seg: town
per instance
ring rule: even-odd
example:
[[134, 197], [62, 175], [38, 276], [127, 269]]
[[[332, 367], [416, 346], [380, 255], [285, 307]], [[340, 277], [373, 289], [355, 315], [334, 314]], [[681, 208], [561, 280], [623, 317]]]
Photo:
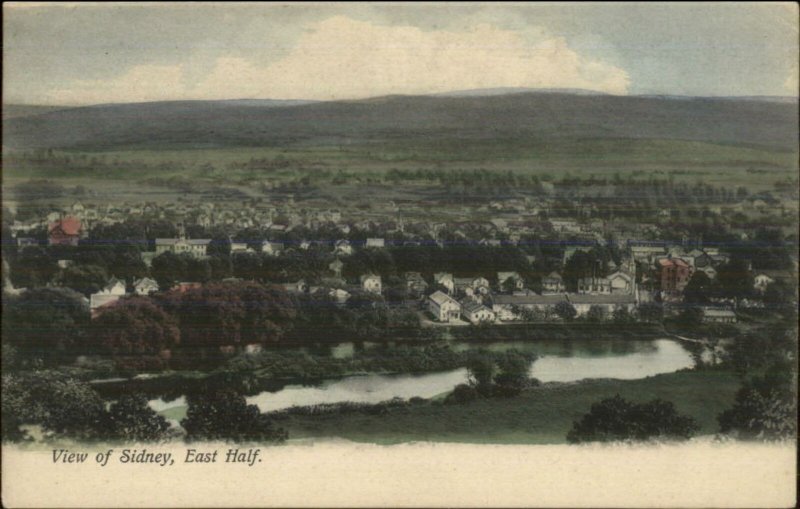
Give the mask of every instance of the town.
[[[245, 280], [281, 285], [288, 293], [322, 295], [345, 307], [353, 294], [366, 294], [394, 305], [406, 305], [419, 310], [420, 320], [428, 324], [473, 325], [582, 318], [597, 321], [634, 319], [640, 307], [657, 303], [668, 313], [684, 312], [689, 304], [699, 309], [702, 322], [735, 323], [737, 308], [764, 307], [764, 297], [771, 284], [791, 285], [796, 269], [787, 258], [770, 267], [769, 260], [733, 259], [724, 245], [702, 243], [703, 239], [658, 240], [655, 225], [596, 219], [550, 218], [545, 209], [530, 206], [522, 199], [488, 204], [489, 220], [448, 224], [403, 218], [401, 209], [394, 204], [384, 220], [351, 218], [338, 209], [302, 210], [291, 205], [291, 199], [280, 208], [257, 203], [231, 209], [206, 203], [195, 208], [138, 204], [121, 207], [85, 205], [79, 200], [63, 210], [9, 225], [18, 251], [11, 278], [18, 271], [42, 284], [69, 287], [83, 293], [94, 317], [126, 295], [148, 296], [159, 291], [184, 291], [214, 280], [232, 283]], [[138, 260], [127, 257], [123, 263], [95, 264], [88, 252], [108, 252], [110, 243], [114, 251], [139, 254]], [[216, 238], [197, 238], [186, 233], [215, 230]], [[147, 232], [139, 239], [130, 238], [136, 222]], [[741, 232], [741, 243], [757, 238], [758, 232]], [[38, 273], [26, 267], [28, 257], [37, 259]], [[753, 210], [765, 206], [762, 200], [745, 201]], [[170, 222], [171, 217], [187, 218], [181, 222]], [[741, 294], [744, 280], [751, 289]], [[167, 237], [151, 236], [160, 229]], [[51, 267], [40, 265], [47, 256]]]

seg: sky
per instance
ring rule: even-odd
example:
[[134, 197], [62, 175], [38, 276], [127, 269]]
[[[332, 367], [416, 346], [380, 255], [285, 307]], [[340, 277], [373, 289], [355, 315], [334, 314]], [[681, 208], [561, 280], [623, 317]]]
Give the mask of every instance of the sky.
[[3, 14], [3, 103], [66, 105], [196, 99], [354, 99], [393, 94], [428, 94], [459, 90], [506, 87], [585, 89], [620, 95], [656, 94], [702, 96], [798, 95], [798, 5], [794, 3], [606, 3], [468, 3], [341, 3], [295, 4], [165, 3], [88, 4], [5, 3]]

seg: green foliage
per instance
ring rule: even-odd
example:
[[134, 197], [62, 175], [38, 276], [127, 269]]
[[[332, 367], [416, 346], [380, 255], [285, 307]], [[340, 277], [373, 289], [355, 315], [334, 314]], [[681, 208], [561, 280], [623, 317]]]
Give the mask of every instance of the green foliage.
[[74, 265], [63, 270], [59, 279], [59, 283], [63, 286], [82, 293], [87, 297], [91, 294], [95, 293], [102, 289], [107, 283], [109, 279], [108, 273], [102, 266], [94, 265]]
[[14, 422], [25, 424], [40, 424], [47, 431], [54, 434], [79, 439], [92, 439], [105, 436], [108, 429], [108, 422], [104, 400], [87, 384], [60, 373], [51, 371], [39, 371], [16, 375], [3, 375], [3, 420], [8, 416]]
[[715, 295], [714, 291], [715, 289], [713, 283], [706, 273], [698, 270], [692, 276], [684, 290], [684, 301], [693, 304], [704, 304], [708, 303], [711, 297]]
[[121, 300], [101, 312], [91, 323], [91, 344], [101, 353], [116, 355], [157, 355], [163, 351], [177, 346], [180, 342], [180, 333], [177, 320], [155, 304], [152, 300], [140, 297], [134, 297]]
[[45, 286], [50, 282], [58, 272], [57, 260], [52, 257], [46, 248], [31, 246], [23, 249], [11, 263], [10, 280], [14, 287], [21, 288], [32, 288]]
[[638, 316], [643, 320], [647, 322], [662, 322], [664, 313], [663, 308], [659, 303], [653, 302], [649, 302], [640, 305], [637, 309]]
[[771, 441], [795, 438], [797, 429], [796, 382], [792, 373], [792, 366], [778, 365], [767, 371], [766, 375], [754, 377], [745, 382], [737, 393], [733, 407], [721, 413], [718, 417], [720, 432], [734, 435], [740, 438]]
[[467, 367], [469, 374], [470, 384], [475, 387], [481, 392], [491, 387], [495, 370], [495, 360], [484, 350], [471, 351], [467, 361]]
[[140, 394], [123, 395], [117, 402], [112, 404], [109, 410], [109, 432], [116, 438], [128, 441], [152, 441], [164, 438], [170, 425], [165, 418], [159, 415], [148, 406], [147, 398]]
[[478, 392], [472, 385], [466, 384], [459, 384], [454, 388], [452, 393], [448, 395], [445, 401], [447, 403], [465, 404], [476, 400], [479, 396]]
[[77, 345], [89, 321], [89, 309], [80, 295], [70, 290], [54, 288], [39, 288], [25, 291], [19, 296], [6, 298], [3, 307], [3, 341], [15, 347], [19, 355], [28, 359], [42, 359], [47, 362], [56, 361], [70, 353], [75, 354]]
[[592, 405], [590, 412], [584, 415], [580, 420], [573, 423], [573, 427], [567, 435], [568, 442], [573, 443], [603, 441], [666, 439], [687, 439], [692, 437], [699, 427], [696, 421], [691, 417], [678, 414], [673, 403], [658, 399], [645, 403], [638, 404], [627, 401], [617, 394], [615, 397], [606, 399]]
[[605, 320], [607, 314], [605, 308], [597, 305], [592, 305], [589, 309], [586, 316], [587, 320], [591, 322], [601, 322]]
[[555, 313], [563, 320], [570, 321], [574, 319], [577, 314], [577, 310], [575, 308], [571, 303], [565, 301], [561, 301], [556, 304], [555, 309]]
[[273, 428], [271, 421], [266, 415], [261, 414], [257, 406], [247, 404], [243, 396], [231, 390], [219, 390], [204, 394], [195, 394], [188, 397], [188, 408], [186, 418], [182, 420], [181, 424], [187, 433], [186, 437], [188, 441], [201, 440], [260, 441], [281, 442], [289, 437], [284, 430]]

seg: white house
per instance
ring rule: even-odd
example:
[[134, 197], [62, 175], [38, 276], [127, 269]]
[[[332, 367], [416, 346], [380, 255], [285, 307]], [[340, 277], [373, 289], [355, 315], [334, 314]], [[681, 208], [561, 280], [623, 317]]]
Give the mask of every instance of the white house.
[[471, 299], [465, 299], [461, 304], [461, 314], [465, 319], [474, 325], [477, 325], [481, 323], [493, 323], [496, 318], [495, 312], [483, 305]]
[[585, 315], [594, 306], [601, 308], [610, 316], [615, 310], [624, 309], [630, 312], [634, 311], [637, 303], [635, 295], [629, 294], [603, 294], [599, 295], [581, 294], [568, 294], [568, 301], [573, 305], [577, 312], [578, 317]]
[[341, 272], [344, 265], [338, 258], [331, 262], [328, 267], [336, 276], [337, 277], [341, 277]]
[[525, 295], [495, 295], [493, 298], [493, 304], [492, 308], [497, 318], [503, 321], [511, 321], [521, 319], [521, 310], [525, 309], [539, 312], [546, 316], [554, 313], [556, 305], [560, 302], [566, 302], [567, 300], [563, 294], [559, 294], [539, 295], [531, 292]]
[[353, 251], [352, 247], [349, 241], [344, 239], [336, 242], [335, 245], [335, 253], [341, 255], [351, 255]]
[[261, 245], [261, 252], [267, 255], [272, 256], [278, 256], [282, 252], [284, 248], [284, 244], [282, 243], [266, 240], [264, 240]]
[[384, 248], [385, 246], [385, 242], [383, 238], [367, 238], [366, 241], [366, 247], [369, 248]]
[[549, 275], [542, 278], [542, 288], [543, 294], [547, 294], [564, 293], [564, 286], [563, 279], [559, 273], [555, 272], [551, 272]]
[[231, 254], [239, 253], [248, 252], [248, 247], [246, 242], [231, 242], [231, 251], [230, 249]]
[[509, 280], [511, 280], [511, 284], [513, 284], [513, 290], [522, 290], [524, 287], [524, 281], [521, 277], [518, 272], [513, 271], [511, 272], [498, 272], [497, 275], [498, 281], [498, 285], [501, 290], [505, 290]]
[[343, 289], [339, 288], [332, 288], [328, 293], [329, 297], [335, 301], [339, 305], [344, 305], [350, 297], [350, 293]]
[[381, 277], [376, 275], [368, 274], [360, 276], [360, 281], [362, 289], [368, 292], [377, 294], [381, 294], [382, 288]]
[[607, 277], [611, 285], [611, 294], [631, 294], [634, 290], [634, 284], [633, 279], [629, 274], [622, 272], [615, 272]]
[[187, 253], [196, 258], [206, 257], [207, 253], [207, 248], [212, 239], [188, 239], [184, 238], [166, 239], [155, 239], [156, 255], [159, 255], [165, 252], [171, 252], [175, 254]]
[[446, 322], [455, 321], [459, 319], [461, 305], [455, 299], [440, 291], [436, 291], [428, 297], [428, 309], [439, 322]]
[[105, 287], [100, 293], [108, 294], [109, 295], [124, 296], [126, 292], [126, 287], [125, 283], [121, 281], [114, 277], [113, 276]]
[[434, 273], [434, 283], [442, 286], [446, 288], [451, 295], [455, 290], [455, 282], [452, 273]]
[[156, 281], [147, 277], [143, 277], [145, 278], [138, 279], [134, 281], [134, 292], [138, 295], [149, 295], [159, 290], [159, 287]]
[[704, 307], [703, 310], [703, 317], [702, 319], [704, 323], [737, 323], [737, 318], [735, 312], [729, 309], [724, 309]]
[[582, 294], [597, 295], [606, 295], [612, 293], [612, 283], [608, 278], [594, 277], [587, 277], [578, 279], [578, 293]]
[[776, 280], [769, 275], [763, 272], [760, 272], [755, 275], [754, 280], [754, 289], [760, 293], [764, 293], [769, 284], [773, 283]]

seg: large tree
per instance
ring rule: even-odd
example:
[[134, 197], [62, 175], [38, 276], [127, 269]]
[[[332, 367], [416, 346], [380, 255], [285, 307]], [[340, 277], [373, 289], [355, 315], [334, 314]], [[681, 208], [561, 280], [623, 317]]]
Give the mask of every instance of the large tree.
[[20, 295], [5, 299], [3, 310], [3, 341], [15, 347], [24, 359], [36, 358], [48, 361], [56, 361], [71, 353], [77, 354], [76, 346], [84, 334], [90, 318], [88, 306], [80, 294], [67, 289], [53, 288], [40, 288], [25, 291]]
[[155, 304], [150, 298], [134, 297], [121, 300], [103, 310], [92, 322], [92, 343], [99, 352], [115, 355], [156, 355], [165, 350], [173, 348], [180, 343], [180, 332], [177, 320]]

